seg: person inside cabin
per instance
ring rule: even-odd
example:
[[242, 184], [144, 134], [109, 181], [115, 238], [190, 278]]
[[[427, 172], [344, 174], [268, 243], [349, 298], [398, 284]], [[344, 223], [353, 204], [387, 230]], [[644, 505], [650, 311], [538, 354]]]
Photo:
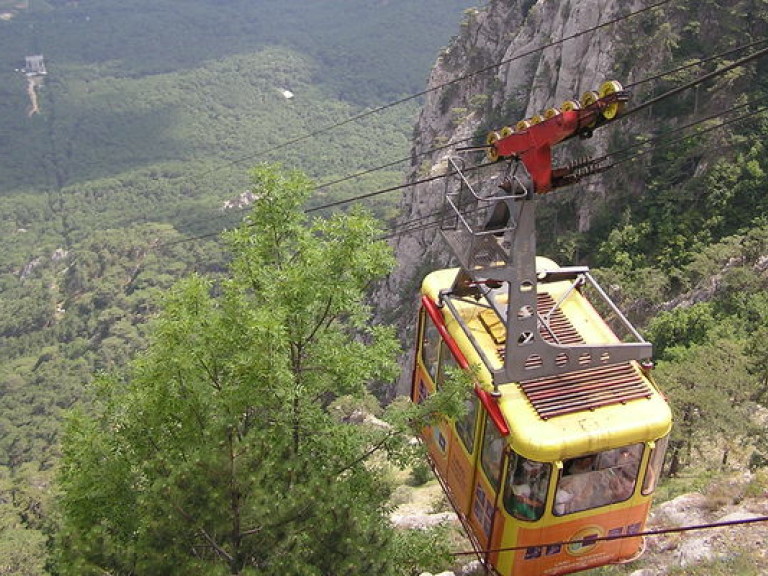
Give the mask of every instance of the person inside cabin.
[[603, 452], [599, 454], [572, 459], [564, 462], [563, 471], [556, 492], [554, 514], [561, 515], [581, 511], [627, 500], [633, 494], [643, 449], [643, 444], [636, 444]]
[[596, 459], [593, 455], [568, 460], [564, 465], [563, 472], [556, 491], [554, 512], [557, 516], [590, 508], [594, 499], [595, 486], [592, 473], [594, 468]]
[[549, 465], [545, 463], [531, 460], [519, 456], [510, 460], [510, 468], [508, 472], [512, 480], [508, 483], [505, 497], [507, 508], [514, 517], [526, 520], [538, 520], [542, 515], [544, 510], [549, 482]]
[[613, 503], [625, 500], [629, 498], [634, 490], [635, 485], [642, 455], [643, 446], [640, 444], [635, 444], [610, 451], [605, 454], [612, 454], [613, 460], [609, 467], [607, 460], [605, 467], [610, 469], [610, 477], [608, 481]]

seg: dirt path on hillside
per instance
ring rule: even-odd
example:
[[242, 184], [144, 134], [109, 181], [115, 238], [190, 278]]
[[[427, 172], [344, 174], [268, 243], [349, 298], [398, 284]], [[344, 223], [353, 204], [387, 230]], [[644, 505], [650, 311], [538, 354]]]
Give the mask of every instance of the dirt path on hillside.
[[31, 104], [28, 113], [28, 118], [40, 112], [38, 101], [37, 89], [41, 83], [40, 78], [36, 77], [28, 77], [27, 91]]

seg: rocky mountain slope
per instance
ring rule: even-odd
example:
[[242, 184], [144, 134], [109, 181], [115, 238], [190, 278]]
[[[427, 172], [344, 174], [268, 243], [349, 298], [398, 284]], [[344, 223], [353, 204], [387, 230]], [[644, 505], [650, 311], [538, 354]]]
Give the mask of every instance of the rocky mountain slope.
[[[498, 130], [579, 96], [609, 80], [618, 80], [632, 92], [628, 110], [651, 99], [668, 86], [659, 82], [660, 72], [669, 70], [680, 59], [716, 53], [716, 41], [731, 47], [749, 37], [724, 39], [739, 24], [748, 29], [758, 25], [748, 20], [750, 2], [729, 2], [717, 7], [691, 2], [620, 2], [616, 0], [511, 1], [491, 0], [485, 8], [468, 11], [460, 34], [440, 56], [430, 75], [425, 104], [415, 127], [409, 182], [427, 181], [406, 189], [401, 200], [401, 215], [395, 230], [405, 231], [392, 240], [400, 266], [378, 293], [384, 320], [398, 319], [405, 341], [409, 341], [417, 287], [425, 273], [450, 261], [435, 223], [444, 197], [444, 179], [429, 179], [446, 172], [446, 158], [469, 141], [480, 146], [489, 130]], [[590, 233], [598, 211], [622, 211], [622, 205], [645, 193], [652, 154], [646, 160], [590, 177], [572, 186], [540, 199], [545, 209], [545, 228], [539, 227], [539, 244], [561, 249], [548, 255], [565, 265], [577, 264], [569, 258], [589, 259], [589, 253], [562, 249], [570, 237]], [[591, 139], [571, 141], [555, 149], [556, 165], [586, 156], [597, 157], [682, 125], [735, 98], [744, 85], [737, 73], [725, 84], [707, 86], [685, 101], [685, 113], [671, 115], [663, 103], [622, 118], [596, 131]], [[704, 170], [709, 162], [705, 151], [692, 170]], [[411, 367], [405, 368], [398, 392], [403, 393]], [[709, 70], [698, 70], [671, 79], [679, 81]], [[468, 163], [479, 161], [465, 153]]]

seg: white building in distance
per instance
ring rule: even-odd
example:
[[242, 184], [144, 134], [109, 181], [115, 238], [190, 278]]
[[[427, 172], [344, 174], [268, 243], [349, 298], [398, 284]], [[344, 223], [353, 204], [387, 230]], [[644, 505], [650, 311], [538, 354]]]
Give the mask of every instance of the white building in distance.
[[31, 76], [46, 75], [47, 73], [44, 62], [43, 54], [35, 55], [26, 56], [26, 64], [24, 70], [27, 76]]

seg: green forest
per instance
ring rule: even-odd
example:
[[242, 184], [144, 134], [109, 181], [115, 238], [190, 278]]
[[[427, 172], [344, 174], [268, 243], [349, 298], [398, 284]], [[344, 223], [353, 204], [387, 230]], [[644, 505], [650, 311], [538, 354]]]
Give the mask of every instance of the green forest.
[[[418, 99], [409, 99], [396, 108], [369, 113], [387, 103], [420, 91], [439, 51], [457, 30], [467, 4], [460, 0], [392, 1], [209, 0], [205, 1], [30, 0], [0, 3], [0, 239], [0, 559], [0, 573], [39, 575], [53, 570], [48, 552], [54, 517], [52, 506], [64, 418], [74, 409], [91, 407], [100, 375], [118, 373], [147, 343], [149, 327], [171, 286], [191, 273], [218, 275], [226, 270], [231, 256], [219, 234], [238, 225], [247, 210], [224, 207], [249, 195], [252, 166], [275, 161], [288, 169], [299, 168], [312, 178], [314, 188], [304, 204], [315, 207], [402, 182]], [[23, 72], [26, 56], [43, 54], [47, 72], [31, 93], [30, 80]], [[373, 199], [368, 207], [381, 218], [392, 217], [396, 198]], [[390, 162], [392, 167], [330, 186], [323, 184]]]
[[[399, 192], [367, 199], [364, 212], [322, 210], [327, 205], [401, 184], [410, 163], [411, 137], [427, 75], [438, 54], [466, 25], [471, 4], [457, 0], [134, 0], [0, 0], [0, 538], [0, 574], [102, 574], [107, 565], [117, 574], [218, 573], [308, 574], [309, 566], [346, 573], [406, 574], [443, 567], [447, 551], [435, 533], [398, 534], [377, 524], [393, 490], [379, 459], [381, 452], [398, 464], [412, 462], [413, 454], [396, 433], [351, 434], [329, 414], [348, 395], [377, 404], [359, 384], [393, 380], [401, 345], [387, 330], [368, 331], [370, 312], [362, 296], [392, 266], [391, 256], [380, 242], [383, 224], [395, 219]], [[597, 201], [589, 230], [576, 230], [574, 194], [567, 191], [542, 201], [539, 218], [541, 252], [562, 263], [586, 263], [654, 346], [657, 378], [676, 411], [664, 495], [699, 487], [732, 463], [755, 472], [768, 465], [768, 436], [752, 416], [768, 401], [768, 216], [765, 97], [768, 60], [762, 58], [653, 108], [648, 134], [612, 131], [610, 148], [643, 150], [642, 156], [609, 172], [610, 200]], [[662, 9], [627, 27], [617, 78], [637, 64], [639, 42], [665, 46], [663, 69], [678, 71], [632, 93], [639, 103], [731, 60], [689, 67], [694, 62], [768, 35], [768, 10], [760, 0], [726, 2], [684, 2], [669, 12]], [[487, 95], [470, 94], [455, 116], [482, 110], [485, 126], [508, 121], [516, 101], [491, 110]], [[33, 87], [23, 72], [25, 55], [44, 54], [48, 74]], [[662, 138], [686, 122], [695, 103], [697, 117], [715, 117], [692, 128], [688, 137]], [[397, 426], [431, 416], [392, 406], [387, 418]], [[259, 488], [261, 481], [286, 485], [286, 500], [277, 502]], [[718, 126], [717, 112], [738, 105], [745, 119]], [[173, 520], [198, 509], [211, 530]], [[455, 390], [427, 409], [452, 413]], [[361, 371], [353, 379], [343, 373], [350, 356], [358, 355]], [[270, 348], [271, 355], [229, 354], [229, 349]], [[202, 539], [208, 544], [194, 560], [182, 554]], [[290, 554], [295, 549], [314, 550], [304, 566]], [[316, 530], [318, 548], [300, 536], [309, 525]], [[297, 307], [312, 311], [313, 325], [301, 324]], [[203, 498], [206, 481], [228, 487]], [[341, 475], [344, 479], [323, 499], [315, 496]], [[152, 481], [142, 500], [129, 488]], [[173, 432], [194, 421], [195, 437]], [[270, 460], [269, 441], [287, 457]], [[309, 426], [324, 431], [313, 441], [303, 433]], [[348, 337], [363, 333], [370, 350]], [[276, 402], [293, 407], [287, 415], [274, 408]], [[333, 309], [329, 291], [344, 295]], [[245, 401], [256, 389], [259, 403]]]

